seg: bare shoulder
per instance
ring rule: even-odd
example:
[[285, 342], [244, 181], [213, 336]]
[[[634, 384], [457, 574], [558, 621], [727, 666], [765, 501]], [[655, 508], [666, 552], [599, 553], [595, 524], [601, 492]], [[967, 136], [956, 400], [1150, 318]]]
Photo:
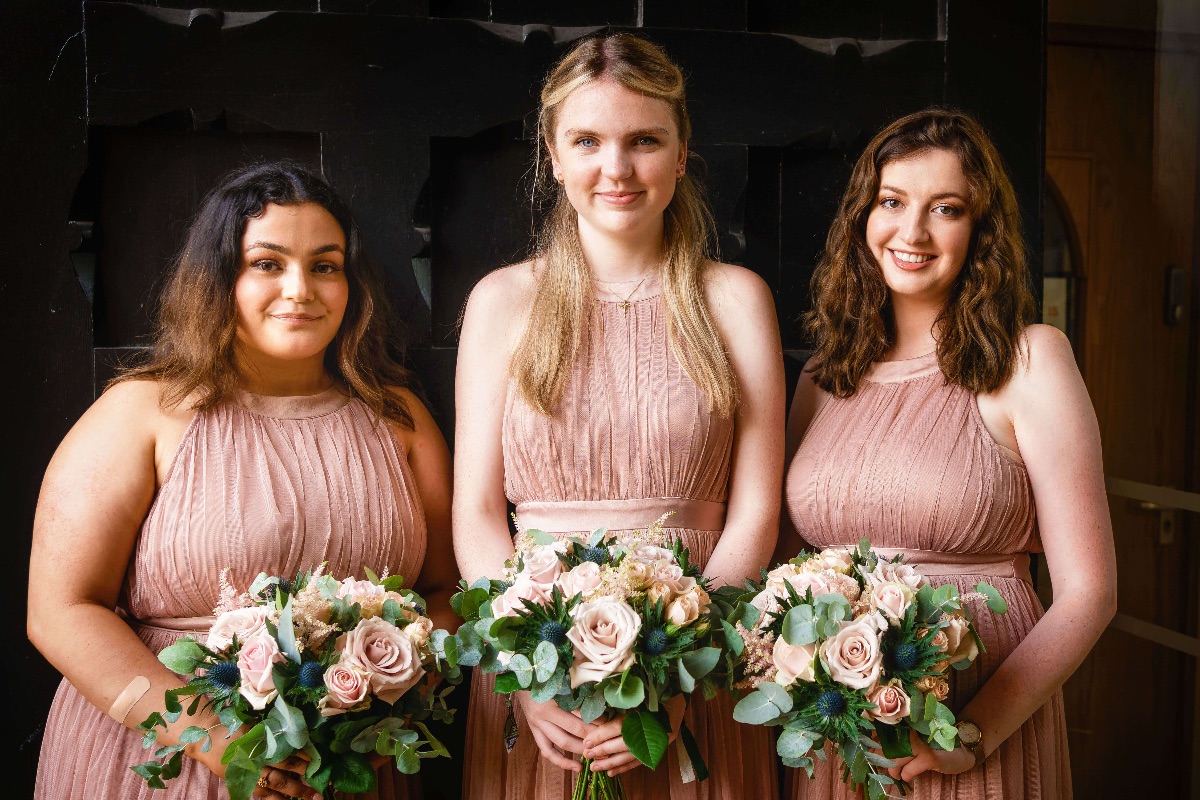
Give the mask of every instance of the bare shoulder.
[[396, 438], [404, 445], [406, 449], [411, 451], [416, 444], [430, 436], [441, 437], [440, 430], [428, 409], [417, 394], [406, 387], [395, 386], [389, 387], [388, 391], [402, 402], [412, 418], [413, 422], [413, 428], [409, 429], [393, 421], [389, 421], [389, 426]]
[[1071, 384], [1082, 381], [1071, 345], [1066, 335], [1053, 326], [1042, 324], [1035, 324], [1027, 327], [1022, 331], [1019, 342], [1019, 360], [1009, 384], [1001, 391], [1019, 396], [1036, 395], [1056, 385]]
[[480, 306], [490, 308], [499, 306], [511, 308], [514, 304], [523, 305], [530, 303], [536, 285], [535, 266], [533, 260], [497, 268], [480, 279], [471, 292], [468, 301], [468, 314], [473, 306]]
[[709, 262], [704, 273], [704, 284], [706, 300], [718, 324], [723, 328], [732, 329], [761, 325], [768, 320], [774, 321], [774, 298], [769, 286], [758, 274], [744, 267], [718, 262]]
[[151, 433], [173, 417], [182, 416], [190, 418], [189, 403], [181, 403], [173, 408], [164, 408], [162, 404], [162, 386], [160, 382], [148, 379], [124, 380], [111, 385], [101, 394], [80, 420], [80, 425], [117, 426], [129, 433], [138, 430]]

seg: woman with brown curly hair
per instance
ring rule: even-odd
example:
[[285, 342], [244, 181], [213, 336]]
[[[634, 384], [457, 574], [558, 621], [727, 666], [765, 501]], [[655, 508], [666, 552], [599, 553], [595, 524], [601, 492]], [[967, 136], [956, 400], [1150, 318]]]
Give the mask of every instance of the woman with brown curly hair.
[[[424, 593], [439, 626], [452, 627], [448, 598], [456, 576], [449, 542], [450, 468], [448, 451], [437, 426], [411, 388], [411, 376], [389, 356], [390, 318], [380, 270], [366, 255], [348, 209], [323, 179], [302, 166], [285, 162], [256, 165], [227, 175], [204, 199], [163, 292], [157, 333], [147, 363], [117, 378], [73, 427], [49, 464], [36, 512], [29, 587], [29, 637], [63, 676], [45, 728], [35, 796], [39, 800], [134, 800], [226, 797], [222, 757], [231, 739], [214, 730], [210, 750], [188, 744], [181, 772], [162, 792], [151, 788], [129, 768], [150, 758], [136, 725], [163, 706], [165, 692], [184, 683], [154, 656], [186, 634], [204, 636], [212, 624], [222, 576], [244, 591], [259, 572], [291, 576], [326, 562], [332, 574], [362, 576], [363, 566], [402, 575]], [[315, 794], [301, 782], [304, 762], [295, 757], [264, 770], [253, 797], [278, 800]], [[385, 762], [378, 769], [378, 800], [408, 798], [411, 781]], [[157, 741], [169, 746], [188, 725], [214, 726], [215, 714], [205, 709], [181, 716]]]
[[[676, 512], [666, 522], [714, 583], [738, 583], [766, 563], [775, 544], [783, 460], [784, 377], [778, 330], [769, 289], [753, 272], [711, 259], [712, 220], [687, 167], [690, 130], [682, 73], [656, 45], [627, 33], [583, 40], [550, 72], [541, 95], [537, 171], [550, 208], [532, 259], [494, 271], [476, 285], [465, 310], [457, 365], [454, 533], [458, 563], [466, 580], [498, 575], [514, 548], [507, 521], [507, 501], [515, 505], [519, 526], [564, 534], [605, 526], [614, 531], [643, 528], [665, 512]], [[476, 670], [468, 720], [465, 798], [567, 798], [584, 754], [594, 770], [621, 775], [628, 798], [772, 798], [777, 792], [768, 731], [734, 723], [728, 696], [692, 697], [685, 713], [711, 774], [707, 781], [686, 780], [674, 746], [655, 771], [640, 766], [621, 738], [620, 720], [592, 723], [521, 691], [509, 711], [492, 690], [493, 677]], [[684, 710], [681, 702], [670, 709], [676, 731]]]
[[[934, 751], [914, 736], [912, 758], [901, 759], [892, 774], [914, 784], [914, 798], [1070, 797], [1071, 784], [1061, 686], [1085, 657], [1115, 612], [1115, 561], [1095, 416], [1067, 340], [1053, 327], [1030, 324], [1034, 312], [1014, 193], [995, 147], [977, 122], [958, 111], [926, 110], [895, 121], [876, 136], [856, 164], [814, 279], [814, 307], [804, 321], [816, 349], [799, 383], [788, 422], [787, 508], [798, 535], [813, 547], [853, 544], [865, 536], [885, 552], [902, 554], [936, 583], [954, 583], [962, 592], [987, 579], [1009, 600], [1007, 615], [977, 614], [977, 625], [986, 650], [971, 669], [956, 673], [950, 682], [932, 678], [927, 690], [947, 699], [959, 720], [959, 747]], [[837, 769], [818, 761], [815, 779], [791, 775], [794, 798], [852, 798]], [[1045, 613], [1030, 583], [1029, 552], [1044, 551], [1054, 586], [1055, 604]]]

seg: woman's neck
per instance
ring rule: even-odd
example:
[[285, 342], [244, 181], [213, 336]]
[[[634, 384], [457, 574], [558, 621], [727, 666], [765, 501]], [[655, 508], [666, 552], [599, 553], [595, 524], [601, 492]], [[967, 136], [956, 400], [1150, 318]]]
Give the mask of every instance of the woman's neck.
[[615, 235], [597, 230], [589, 225], [581, 218], [579, 222], [579, 236], [582, 253], [593, 278], [602, 282], [617, 283], [642, 279], [658, 269], [662, 262], [663, 240], [661, 218], [659, 224], [644, 231], [631, 231], [626, 235]]
[[236, 359], [241, 386], [246, 392], [267, 396], [306, 396], [318, 394], [333, 386], [333, 379], [324, 368], [323, 355], [300, 361], [280, 361], [261, 356], [251, 358], [241, 353]]
[[937, 334], [938, 320], [944, 305], [909, 298], [899, 297], [893, 294], [891, 298], [895, 329], [895, 341], [885, 356], [885, 360], [902, 360], [922, 356], [936, 350], [938, 338]]

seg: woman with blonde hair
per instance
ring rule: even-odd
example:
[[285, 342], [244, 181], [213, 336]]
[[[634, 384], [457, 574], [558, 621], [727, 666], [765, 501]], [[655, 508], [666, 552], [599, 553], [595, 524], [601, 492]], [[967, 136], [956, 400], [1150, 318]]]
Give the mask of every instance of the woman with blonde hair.
[[[365, 253], [349, 211], [322, 178], [296, 163], [281, 162], [251, 166], [227, 175], [204, 199], [163, 291], [158, 329], [147, 363], [118, 377], [70, 430], [47, 469], [35, 518], [29, 589], [29, 636], [63, 677], [45, 728], [35, 792], [36, 800], [216, 800], [225, 796], [223, 755], [231, 740], [209, 709], [182, 715], [157, 741], [172, 746], [187, 726], [213, 727], [211, 749], [189, 743], [181, 772], [161, 791], [150, 788], [130, 767], [151, 759], [135, 726], [164, 706], [164, 692], [184, 684], [154, 656], [183, 636], [205, 637], [224, 583], [244, 592], [260, 571], [287, 577], [326, 563], [329, 574], [364, 577], [363, 567], [402, 575], [425, 596], [438, 626], [453, 626], [449, 597], [456, 576], [449, 541], [450, 463], [444, 439], [412, 388], [412, 376], [388, 355], [391, 325], [381, 272]], [[313, 797], [302, 781], [305, 763], [296, 757], [262, 771], [254, 798]], [[410, 797], [410, 780], [385, 763], [377, 766], [378, 800]]]
[[[770, 291], [753, 272], [709, 259], [712, 219], [687, 168], [690, 130], [682, 74], [658, 46], [625, 33], [583, 40], [549, 74], [541, 95], [536, 178], [551, 204], [531, 260], [490, 273], [475, 288], [465, 310], [457, 367], [454, 535], [459, 568], [467, 580], [499, 575], [513, 548], [507, 521], [507, 502], [515, 503], [518, 526], [559, 533], [643, 528], [663, 514], [714, 583], [738, 583], [765, 564], [775, 543], [781, 480], [784, 394], [781, 349]], [[705, 782], [684, 782], [673, 746], [656, 772], [640, 767], [620, 738], [620, 720], [586, 725], [578, 716], [520, 693], [510, 713], [491, 689], [492, 680], [476, 671], [468, 723], [464, 795], [469, 798], [568, 797], [582, 756], [594, 759], [592, 768], [622, 776], [629, 797], [774, 797], [775, 769], [767, 732], [733, 723], [729, 698], [691, 698], [686, 714], [712, 776]], [[506, 753], [506, 719], [511, 712], [518, 736]], [[684, 711], [681, 704], [671, 711], [675, 730]]]
[[[930, 677], [924, 690], [946, 700], [958, 717], [959, 747], [935, 751], [914, 735], [911, 758], [901, 758], [891, 774], [913, 784], [917, 798], [1068, 798], [1072, 792], [1061, 686], [1086, 656], [1116, 610], [1115, 560], [1096, 419], [1067, 338], [1051, 326], [1030, 324], [1034, 312], [1015, 196], [995, 147], [977, 122], [961, 112], [933, 109], [899, 119], [875, 136], [855, 166], [813, 281], [814, 307], [805, 320], [816, 349], [799, 382], [788, 422], [787, 511], [800, 537], [814, 547], [854, 544], [864, 535], [886, 554], [901, 554], [938, 584], [951, 583], [964, 593], [986, 579], [1009, 601], [1007, 614], [978, 613], [975, 620], [986, 651], [949, 681]], [[815, 779], [791, 774], [793, 798], [854, 798], [831, 764], [818, 761]], [[1044, 613], [1030, 582], [1029, 552], [1044, 551], [1054, 588], [1053, 608]], [[800, 542], [786, 539], [780, 547], [794, 553]]]

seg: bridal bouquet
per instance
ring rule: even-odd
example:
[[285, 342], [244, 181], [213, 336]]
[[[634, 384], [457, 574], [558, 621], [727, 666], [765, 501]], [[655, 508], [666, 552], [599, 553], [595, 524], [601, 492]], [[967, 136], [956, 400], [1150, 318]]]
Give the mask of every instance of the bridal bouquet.
[[728, 613], [722, 624], [734, 659], [729, 673], [730, 689], [745, 693], [735, 707], [734, 718], [743, 723], [782, 726], [776, 749], [786, 766], [803, 768], [812, 777], [815, 757], [824, 759], [827, 741], [841, 758], [844, 777], [874, 800], [889, 796], [889, 786], [906, 791], [883, 770], [896, 764], [892, 759], [911, 755], [910, 730], [917, 732], [932, 748], [951, 750], [956, 744], [955, 716], [943, 702], [949, 693], [948, 671], [968, 668], [984, 648], [972, 622], [969, 603], [981, 601], [994, 613], [1005, 613], [1008, 604], [990, 584], [980, 582], [972, 593], [960, 595], [952, 584], [936, 586], [901, 558], [883, 559], [864, 538], [856, 549], [828, 549], [816, 554], [803, 553], [770, 571], [763, 571], [763, 582], [747, 582], [746, 589], [723, 587], [718, 594]]
[[[623, 714], [622, 737], [631, 752], [644, 764], [655, 769], [667, 750], [670, 725], [663, 701], [698, 690], [710, 698], [718, 689], [710, 674], [721, 659], [722, 649], [714, 645], [705, 579], [689, 560], [688, 550], [663, 532], [661, 518], [646, 530], [617, 536], [601, 528], [589, 536], [560, 538], [533, 529], [519, 533], [503, 580], [480, 579], [451, 598], [453, 609], [467, 621], [459, 630], [459, 663], [497, 673], [495, 691], [506, 695], [528, 689], [535, 702], [555, 701], [563, 710], [577, 711], [585, 722]], [[619, 779], [589, 769], [591, 761], [582, 757], [583, 770], [574, 785], [573, 800], [625, 798]], [[684, 725], [680, 732], [681, 760], [686, 779], [708, 776], [691, 732]], [[505, 733], [509, 750], [516, 741], [516, 725], [511, 711]]]
[[[376, 777], [368, 757], [374, 754], [392, 757], [401, 773], [417, 773], [421, 759], [450, 755], [422, 721], [429, 718], [449, 723], [454, 715], [444, 699], [460, 678], [455, 637], [434, 628], [421, 597], [404, 588], [400, 576], [379, 577], [367, 569], [368, 581], [324, 575], [321, 568], [290, 581], [261, 573], [245, 593], [239, 594], [223, 573], [215, 622], [204, 641], [186, 637], [161, 651], [158, 659], [175, 673], [191, 677], [185, 686], [166, 692], [165, 711], [152, 713], [141, 725], [144, 748], [155, 747], [158, 731], [181, 716], [184, 698], [191, 697], [188, 714], [211, 708], [230, 737], [243, 725], [249, 729], [228, 745], [222, 760], [227, 765], [226, 782], [231, 800], [249, 799], [262, 768], [302, 751], [309, 758], [305, 781], [323, 794], [329, 788], [355, 794], [376, 789]], [[183, 730], [179, 744], [157, 747], [153, 760], [131, 768], [153, 788], [164, 788], [164, 782], [180, 774], [184, 746], [199, 743], [205, 753], [212, 746], [211, 730], [193, 726]], [[438, 692], [439, 678], [452, 685]]]

